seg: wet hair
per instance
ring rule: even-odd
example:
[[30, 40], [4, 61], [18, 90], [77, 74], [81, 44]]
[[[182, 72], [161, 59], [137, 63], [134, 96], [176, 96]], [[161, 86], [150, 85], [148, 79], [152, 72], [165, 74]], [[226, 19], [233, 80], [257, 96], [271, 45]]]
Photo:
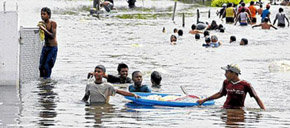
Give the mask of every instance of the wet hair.
[[210, 42], [212, 40], [208, 37], [206, 37], [205, 40], [205, 42]]
[[251, 0], [250, 5], [254, 5], [254, 1], [252, 1]]
[[191, 28], [192, 30], [196, 29], [196, 25], [194, 24], [192, 24]]
[[262, 6], [264, 5], [260, 4], [260, 8], [264, 7]]
[[241, 12], [245, 12], [245, 8], [243, 8], [242, 7]]
[[231, 7], [232, 5], [232, 3], [228, 3], [227, 6], [227, 7]]
[[236, 37], [235, 36], [231, 36], [230, 39], [232, 41], [236, 41]]
[[248, 40], [245, 38], [243, 38], [240, 40], [244, 42], [244, 45], [247, 45], [248, 44]]
[[225, 32], [224, 28], [220, 28], [222, 29], [219, 29], [221, 33], [224, 33]]
[[241, 6], [245, 7], [245, 3], [243, 2], [242, 1]]
[[209, 33], [209, 31], [205, 30], [207, 31], [204, 31], [203, 35], [204, 33], [204, 37], [211, 35]]
[[138, 73], [142, 73], [139, 71], [134, 71], [132, 74], [132, 78], [134, 78], [134, 75]]
[[195, 39], [200, 39], [200, 34], [196, 33], [198, 34], [195, 34]]
[[48, 15], [50, 19], [51, 17], [51, 12], [50, 8], [46, 7], [43, 7], [41, 10], [41, 12], [46, 12]]
[[155, 71], [154, 70], [151, 74], [151, 80], [158, 85], [160, 85], [162, 78], [159, 72]]
[[124, 63], [120, 63], [117, 68], [118, 73], [120, 73], [121, 69], [124, 68], [128, 68], [128, 66]]
[[181, 36], [183, 35], [183, 30], [179, 29], [181, 30], [178, 30], [178, 35]]
[[172, 41], [172, 40], [174, 37], [176, 42], [177, 41], [177, 37], [175, 35], [171, 35], [170, 40], [171, 43]]
[[283, 8], [279, 8], [279, 11], [280, 13], [283, 12]]
[[177, 28], [174, 28], [173, 31], [175, 33], [178, 31]]
[[219, 24], [218, 29], [222, 29], [223, 27], [223, 25], [221, 24]]

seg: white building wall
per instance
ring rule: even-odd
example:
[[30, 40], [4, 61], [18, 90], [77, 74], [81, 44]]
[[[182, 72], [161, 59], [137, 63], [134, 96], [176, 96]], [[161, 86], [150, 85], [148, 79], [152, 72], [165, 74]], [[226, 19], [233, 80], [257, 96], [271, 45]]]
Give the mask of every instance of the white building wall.
[[17, 12], [13, 11], [8, 11], [4, 12], [0, 12], [0, 63], [0, 85], [18, 85], [19, 83], [19, 45], [18, 16]]

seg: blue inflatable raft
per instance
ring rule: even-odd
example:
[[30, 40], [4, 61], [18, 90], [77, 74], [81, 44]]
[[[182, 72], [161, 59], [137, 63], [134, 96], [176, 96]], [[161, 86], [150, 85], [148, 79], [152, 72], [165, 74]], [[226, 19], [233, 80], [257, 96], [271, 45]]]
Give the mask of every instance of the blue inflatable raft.
[[[169, 94], [155, 93], [146, 93], [136, 92], [134, 93], [138, 95], [142, 98], [138, 98], [127, 96], [125, 96], [125, 98], [132, 101], [137, 104], [143, 105], [147, 105], [154, 106], [152, 105], [165, 106], [182, 107], [187, 107], [198, 106], [199, 104], [195, 102], [191, 102], [173, 101], [164, 101], [149, 99], [145, 98], [152, 95], [156, 95], [161, 97], [172, 96], [182, 96], [180, 95]], [[204, 106], [214, 105], [216, 103], [212, 100], [211, 100], [201, 104]]]

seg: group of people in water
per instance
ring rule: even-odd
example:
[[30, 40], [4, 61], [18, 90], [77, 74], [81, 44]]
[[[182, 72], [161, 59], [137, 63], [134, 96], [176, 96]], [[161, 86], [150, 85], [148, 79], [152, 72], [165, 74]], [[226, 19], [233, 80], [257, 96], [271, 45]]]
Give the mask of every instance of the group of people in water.
[[[88, 73], [88, 79], [93, 76], [95, 78], [94, 82], [86, 85], [85, 94], [82, 100], [87, 102], [94, 103], [98, 102], [107, 103], [109, 102], [109, 97], [113, 96], [117, 93], [124, 96], [133, 96], [137, 98], [141, 98], [133, 92], [145, 92], [149, 93], [152, 91], [148, 85], [142, 84], [143, 80], [141, 71], [134, 71], [132, 74], [132, 79], [128, 77], [128, 73], [129, 67], [123, 63], [119, 63], [117, 70], [119, 75], [117, 76], [106, 74], [106, 68], [102, 65], [98, 65], [95, 67], [93, 72]], [[241, 69], [236, 65], [232, 64], [222, 68], [225, 72], [225, 79], [221, 90], [215, 94], [207, 98], [203, 99], [199, 99], [197, 102], [201, 104], [209, 100], [217, 99], [223, 96], [228, 95], [223, 107], [226, 108], [240, 108], [244, 107], [244, 103], [247, 93], [249, 93], [251, 97], [254, 97], [261, 109], [265, 109], [265, 107], [253, 88], [249, 83], [244, 80], [239, 79], [239, 75], [241, 74]], [[40, 30], [44, 31], [45, 39], [45, 44], [43, 47], [40, 62], [39, 68], [40, 72], [40, 77], [46, 78], [50, 78], [52, 68], [55, 62], [57, 53], [56, 28], [57, 28], [56, 22], [50, 20], [51, 12], [49, 8], [45, 7], [41, 9], [41, 16], [43, 24], [38, 26]], [[196, 25], [192, 25], [192, 29], [189, 33], [197, 35], [203, 33], [205, 38], [205, 44], [202, 45], [205, 47], [217, 47], [221, 45], [221, 42], [219, 42], [217, 36], [213, 35], [209, 38], [209, 30], [219, 30], [220, 32], [224, 32], [225, 28], [221, 25], [217, 25], [214, 20], [211, 24], [206, 27], [203, 22]], [[225, 8], [223, 13], [219, 13], [224, 17], [225, 16], [227, 23], [233, 23], [235, 18], [228, 16], [237, 15], [240, 19], [240, 25], [245, 25], [244, 19], [245, 15], [250, 21], [252, 24], [254, 21], [254, 13], [245, 14], [249, 12], [253, 12], [250, 10], [246, 11], [245, 7], [242, 3], [241, 11], [236, 14], [234, 8], [233, 10], [232, 4], [228, 4], [228, 8]], [[160, 72], [154, 71], [151, 75], [151, 81], [152, 85], [151, 88], [160, 88], [162, 78]], [[277, 14], [274, 24], [278, 19], [278, 26], [283, 27], [286, 25], [282, 23], [282, 19], [287, 19], [289, 27], [289, 22], [286, 16], [282, 14], [283, 9], [279, 9], [279, 14]], [[115, 83], [124, 84], [124, 83], [131, 84], [128, 88], [128, 92], [123, 90], [114, 88], [111, 83]], [[269, 17], [270, 13], [269, 10], [270, 6], [266, 6], [268, 11], [262, 13], [262, 22], [268, 22], [266, 17]], [[178, 36], [182, 36], [184, 31], [180, 30], [174, 29], [174, 33], [178, 33]], [[240, 44], [244, 45], [248, 44], [248, 39], [243, 38]], [[171, 41], [176, 43], [177, 39], [175, 35], [171, 35]], [[236, 41], [236, 37], [231, 35], [230, 40], [231, 43]], [[107, 83], [103, 81], [103, 78], [107, 79]], [[204, 32], [199, 31], [202, 29], [206, 29]], [[265, 25], [259, 25], [263, 28], [265, 28]], [[201, 36], [195, 36], [198, 40]]]
[[[249, 6], [247, 8], [245, 3], [241, 2], [239, 7], [235, 8], [235, 5], [231, 3], [225, 4], [223, 4], [221, 9], [216, 13], [223, 22], [224, 17], [227, 24], [232, 24], [236, 25], [238, 21], [239, 22], [241, 27], [242, 26], [246, 26], [249, 24], [251, 24], [253, 28], [261, 26], [262, 29], [268, 29], [272, 28], [276, 29], [278, 28], [274, 26], [277, 20], [277, 26], [280, 27], [285, 27], [286, 25], [286, 20], [288, 23], [288, 28], [289, 26], [289, 21], [285, 14], [282, 12], [284, 12], [283, 8], [279, 7], [279, 13], [276, 14], [273, 25], [272, 23], [271, 25], [270, 14], [270, 4], [266, 4], [266, 9], [263, 9], [263, 4], [257, 2], [255, 5], [255, 1], [251, 1]], [[214, 19], [210, 24], [198, 21], [198, 23], [196, 24], [192, 24], [191, 29], [188, 33], [195, 35], [195, 39], [200, 39], [200, 34], [204, 32], [204, 36], [205, 42], [202, 46], [207, 47], [218, 47], [222, 44], [218, 39], [216, 35], [209, 36], [209, 32], [210, 30], [214, 30], [223, 33], [225, 32], [225, 27], [221, 24], [218, 25], [216, 21]], [[177, 37], [182, 36], [178, 32], [178, 36], [175, 35], [177, 29], [175, 27], [174, 32], [175, 33], [171, 35], [170, 40], [171, 44], [173, 45], [177, 44]], [[248, 40], [246, 38], [242, 38], [240, 42], [240, 45], [246, 45], [248, 44]], [[236, 41], [236, 37], [231, 35], [230, 39], [230, 43], [232, 43]], [[260, 15], [261, 19], [261, 23], [256, 25], [257, 21], [257, 14]], [[261, 6], [258, 10], [255, 6], [257, 5]], [[179, 30], [177, 31], [182, 31], [183, 30]]]

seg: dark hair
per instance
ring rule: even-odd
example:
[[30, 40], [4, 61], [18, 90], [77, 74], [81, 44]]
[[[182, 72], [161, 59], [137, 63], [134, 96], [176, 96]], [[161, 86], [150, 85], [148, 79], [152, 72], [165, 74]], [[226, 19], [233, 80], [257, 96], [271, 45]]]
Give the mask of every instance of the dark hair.
[[207, 31], [204, 31], [203, 35], [204, 33], [204, 37], [211, 35], [209, 33], [209, 31], [205, 30]]
[[224, 28], [221, 28], [220, 31], [222, 33], [226, 32], [225, 31]]
[[172, 38], [175, 38], [175, 41], [177, 41], [177, 37], [175, 35], [171, 35], [170, 40], [170, 42], [172, 42]]
[[142, 73], [139, 71], [134, 71], [132, 74], [132, 78], [134, 78], [134, 75], [138, 73]]
[[194, 24], [192, 24], [191, 28], [192, 30], [196, 29], [196, 25]]
[[178, 31], [177, 28], [174, 28], [173, 31], [175, 33]]
[[227, 6], [227, 7], [231, 7], [232, 5], [232, 3], [228, 3]]
[[155, 71], [154, 70], [151, 74], [151, 80], [153, 80], [153, 82], [154, 82], [158, 85], [160, 85], [162, 78], [159, 72]]
[[43, 7], [41, 10], [41, 12], [47, 12], [47, 13], [50, 19], [51, 17], [51, 10], [47, 7]]
[[241, 6], [245, 7], [245, 3], [243, 2], [242, 1]]
[[280, 13], [283, 12], [283, 8], [279, 8], [279, 11]]
[[244, 45], [247, 45], [248, 44], [248, 40], [245, 38], [243, 38], [240, 40], [244, 42]]
[[128, 66], [124, 63], [120, 63], [117, 68], [118, 73], [120, 73], [121, 69], [124, 68], [128, 68]]
[[178, 30], [178, 35], [181, 36], [183, 35], [183, 30], [179, 29], [181, 30]]
[[242, 7], [241, 12], [245, 12], [245, 8], [243, 8]]
[[236, 37], [235, 36], [231, 36], [230, 39], [232, 41], [236, 41]]
[[206, 37], [205, 40], [205, 42], [210, 42], [212, 40], [208, 37]]
[[251, 0], [250, 5], [254, 5], [254, 1], [252, 1]]
[[264, 7], [262, 6], [264, 5], [260, 4], [260, 8]]
[[196, 33], [198, 34], [195, 34], [195, 39], [200, 39], [200, 34]]

